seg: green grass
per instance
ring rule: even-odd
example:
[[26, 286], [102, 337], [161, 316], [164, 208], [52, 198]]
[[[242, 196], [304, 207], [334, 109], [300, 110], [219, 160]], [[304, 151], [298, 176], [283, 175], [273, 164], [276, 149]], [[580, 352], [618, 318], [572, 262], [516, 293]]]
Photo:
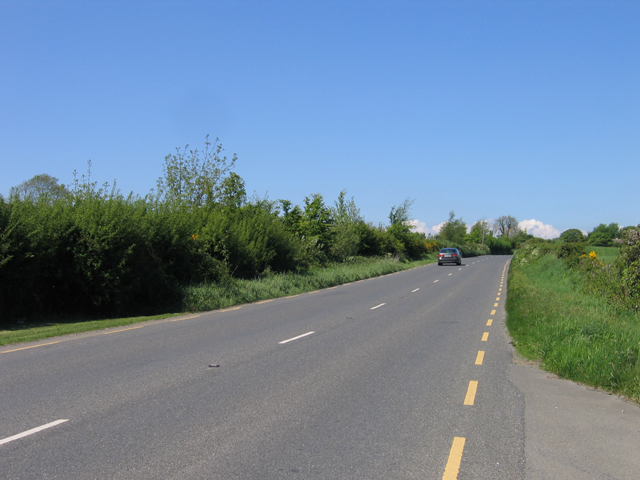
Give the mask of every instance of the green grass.
[[544, 255], [539, 257], [531, 256], [524, 262], [517, 255], [511, 265], [508, 284], [507, 313], [507, 324], [515, 346], [524, 357], [541, 362], [542, 367], [559, 376], [623, 395], [638, 401], [640, 397], [640, 313], [621, 310], [611, 305], [602, 297], [582, 293], [580, 273], [566, 268], [563, 262], [550, 255]]
[[185, 309], [189, 311], [203, 311], [229, 307], [240, 304], [248, 303], [302, 293], [387, 274], [436, 262], [438, 254], [430, 254], [420, 261], [402, 262], [392, 258], [378, 259], [361, 259], [352, 263], [344, 263], [322, 268], [318, 268], [304, 274], [274, 274], [258, 280], [237, 280], [224, 284], [208, 284], [186, 287], [184, 294]]
[[[318, 268], [304, 274], [274, 274], [264, 278], [255, 280], [234, 280], [224, 285], [208, 284], [198, 286], [184, 287], [184, 306], [182, 314], [190, 312], [208, 311], [243, 304], [316, 290], [408, 269], [437, 262], [437, 254], [430, 254], [421, 260], [409, 262], [401, 262], [392, 258], [362, 259], [349, 263], [338, 264], [323, 268]], [[76, 319], [50, 319], [13, 325], [10, 329], [0, 330], [0, 346], [17, 343], [34, 341], [62, 335], [74, 334], [172, 317], [181, 313], [169, 313], [161, 315], [84, 321]]]
[[618, 257], [620, 253], [620, 249], [617, 247], [605, 247], [587, 246], [586, 248], [587, 252], [595, 251], [598, 257], [603, 263], [608, 264], [613, 263]]
[[168, 318], [178, 314], [163, 314], [154, 316], [135, 317], [81, 321], [75, 321], [67, 319], [19, 324], [17, 324], [6, 330], [0, 330], [0, 346], [10, 344], [35, 341], [57, 336], [80, 333], [114, 327], [129, 325], [146, 321]]

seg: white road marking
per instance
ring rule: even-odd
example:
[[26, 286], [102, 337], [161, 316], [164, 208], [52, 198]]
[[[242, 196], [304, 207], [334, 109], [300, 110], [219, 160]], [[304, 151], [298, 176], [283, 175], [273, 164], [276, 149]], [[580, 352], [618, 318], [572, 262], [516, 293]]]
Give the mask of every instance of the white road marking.
[[451, 273], [447, 274], [450, 276], [453, 274]]
[[413, 289], [411, 293], [414, 293], [420, 290], [420, 288], [416, 288], [414, 291]]
[[310, 335], [316, 332], [312, 331], [289, 339], [279, 342], [277, 343], [282, 344], [283, 344], [299, 339]]
[[370, 308], [371, 310], [376, 309], [382, 306], [386, 305], [386, 303], [383, 303], [374, 307]]
[[432, 283], [436, 283], [440, 280], [436, 280]]
[[30, 435], [52, 427], [57, 425], [68, 421], [68, 419], [62, 419], [50, 423], [24, 432], [4, 439], [0, 440], [0, 445], [5, 444], [10, 442]]

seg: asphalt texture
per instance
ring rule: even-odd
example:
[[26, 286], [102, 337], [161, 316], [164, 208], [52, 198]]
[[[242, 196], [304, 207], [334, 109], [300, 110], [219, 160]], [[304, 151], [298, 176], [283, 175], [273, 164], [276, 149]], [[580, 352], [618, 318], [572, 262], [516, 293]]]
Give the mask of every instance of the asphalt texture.
[[[463, 479], [519, 479], [554, 470], [551, 462], [538, 462], [525, 435], [534, 435], [525, 420], [536, 410], [526, 402], [537, 397], [525, 375], [514, 375], [513, 353], [504, 329], [504, 304], [509, 256], [467, 258], [462, 266], [428, 266], [311, 293], [218, 311], [0, 348], [0, 478], [119, 479], [144, 478], [189, 479], [277, 479], [281, 478], [368, 479], [458, 478]], [[459, 469], [451, 449], [456, 438], [464, 438]], [[68, 420], [18, 439], [14, 436], [58, 420]], [[478, 383], [470, 405], [465, 405], [471, 381]], [[485, 352], [481, 364], [477, 364], [479, 351]], [[538, 478], [579, 478], [542, 476]]]

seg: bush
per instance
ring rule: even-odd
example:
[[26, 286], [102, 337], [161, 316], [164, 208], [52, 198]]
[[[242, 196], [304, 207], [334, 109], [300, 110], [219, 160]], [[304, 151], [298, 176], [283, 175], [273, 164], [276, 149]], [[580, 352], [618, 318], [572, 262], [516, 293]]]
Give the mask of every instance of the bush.
[[621, 279], [621, 284], [626, 298], [626, 302], [627, 307], [637, 311], [640, 307], [640, 225], [635, 229], [628, 229], [624, 231], [623, 238], [623, 243], [620, 249], [620, 255], [615, 264], [619, 270]]
[[557, 250], [557, 257], [562, 259], [566, 262], [568, 266], [572, 267], [577, 265], [581, 257], [586, 254], [585, 248], [585, 244], [582, 242], [567, 242], [560, 245]]

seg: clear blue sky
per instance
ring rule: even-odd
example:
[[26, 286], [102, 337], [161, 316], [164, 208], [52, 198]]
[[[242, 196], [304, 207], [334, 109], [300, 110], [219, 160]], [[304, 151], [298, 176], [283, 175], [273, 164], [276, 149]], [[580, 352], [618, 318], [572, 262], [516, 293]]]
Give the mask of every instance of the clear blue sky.
[[0, 194], [37, 174], [48, 173], [69, 185], [74, 170], [83, 173], [90, 158], [93, 164], [93, 180], [116, 182], [123, 193], [147, 194], [161, 174], [164, 157], [180, 146], [202, 147], [206, 133], [219, 138], [229, 156], [238, 155], [236, 172], [244, 178], [248, 192], [302, 204], [304, 196], [319, 192], [331, 206], [343, 188], [354, 198], [368, 222], [386, 222], [390, 208], [408, 197], [415, 199], [411, 214], [425, 230], [446, 220], [451, 209], [469, 223], [502, 215], [543, 223], [546, 233], [573, 228], [590, 230], [599, 223], [640, 224], [640, 1], [301, 1], [0, 1]]

